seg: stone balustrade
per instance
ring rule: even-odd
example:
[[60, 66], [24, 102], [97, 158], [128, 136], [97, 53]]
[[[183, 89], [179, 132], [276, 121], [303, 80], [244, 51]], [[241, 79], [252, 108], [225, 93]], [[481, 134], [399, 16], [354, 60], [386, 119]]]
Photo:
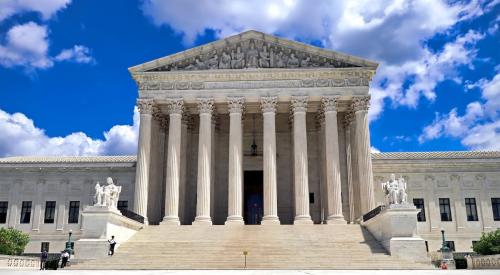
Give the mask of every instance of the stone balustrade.
[[0, 255], [0, 269], [39, 269], [40, 265], [40, 260], [36, 257], [18, 256], [4, 255]]

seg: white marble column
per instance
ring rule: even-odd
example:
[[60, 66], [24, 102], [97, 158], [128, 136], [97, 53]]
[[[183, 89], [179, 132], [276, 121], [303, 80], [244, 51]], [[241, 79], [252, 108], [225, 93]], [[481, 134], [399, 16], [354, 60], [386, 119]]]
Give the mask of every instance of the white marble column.
[[206, 225], [212, 225], [210, 213], [211, 174], [212, 172], [211, 158], [212, 134], [211, 132], [212, 128], [212, 117], [214, 101], [212, 98], [198, 98], [198, 107], [200, 119], [199, 128], [198, 164], [197, 187], [197, 194], [196, 217], [193, 224]]
[[168, 101], [169, 123], [168, 151], [167, 162], [167, 170], [165, 190], [165, 215], [161, 224], [180, 225], [179, 214], [179, 190], [181, 161], [180, 163], [181, 156], [180, 154], [181, 148], [182, 114], [184, 106], [183, 99], [179, 98], [180, 99], [171, 99]]
[[324, 133], [325, 143], [325, 159], [327, 199], [327, 224], [346, 223], [342, 213], [341, 186], [340, 166], [338, 134], [337, 105], [338, 97], [328, 96], [322, 97], [322, 111], [324, 112], [325, 122], [325, 129]]
[[346, 145], [345, 149], [346, 153], [347, 173], [347, 177], [349, 204], [349, 222], [354, 224], [355, 218], [355, 205], [354, 198], [353, 175], [352, 157], [351, 134], [351, 126], [353, 115], [351, 112], [346, 112], [343, 123], [345, 130], [345, 137]]
[[139, 99], [137, 102], [140, 114], [140, 124], [138, 146], [137, 161], [135, 185], [134, 202], [134, 212], [144, 217], [144, 220], [147, 225], [148, 190], [151, 152], [151, 128], [153, 107], [153, 101], [146, 99]]
[[295, 201], [295, 215], [294, 224], [312, 224], [312, 221], [309, 210], [309, 197], [308, 174], [307, 134], [306, 121], [306, 116], [308, 97], [306, 96], [292, 96], [291, 104], [293, 115], [293, 127], [294, 161], [294, 179]]
[[243, 209], [242, 211], [243, 203], [242, 199], [243, 193], [243, 164], [242, 135], [242, 113], [244, 108], [245, 98], [243, 97], [234, 97], [228, 98], [228, 102], [230, 121], [229, 144], [228, 183], [229, 183], [228, 190], [228, 215], [226, 225], [237, 224], [243, 225], [244, 223], [242, 215]]
[[277, 97], [261, 97], [261, 107], [263, 115], [263, 158], [264, 194], [264, 216], [261, 223], [263, 225], [280, 224], [277, 211], [277, 181], [276, 158], [276, 140], [275, 117], [277, 101]]
[[368, 111], [370, 103], [370, 98], [369, 96], [362, 97], [353, 97], [352, 107], [355, 113], [356, 127], [356, 143], [358, 166], [358, 170], [360, 189], [361, 215], [363, 215], [372, 210], [375, 206], [375, 202], [373, 188], [373, 178], [372, 167], [371, 150], [368, 117]]

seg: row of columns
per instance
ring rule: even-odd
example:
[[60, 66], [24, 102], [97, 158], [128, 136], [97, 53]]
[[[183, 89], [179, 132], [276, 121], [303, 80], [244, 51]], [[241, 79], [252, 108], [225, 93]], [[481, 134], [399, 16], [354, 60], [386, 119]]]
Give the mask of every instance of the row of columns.
[[[324, 96], [321, 102], [322, 124], [324, 128], [327, 205], [327, 223], [345, 223], [342, 211], [339, 149], [337, 118], [338, 96]], [[307, 145], [306, 115], [308, 100], [308, 96], [293, 96], [290, 104], [293, 123], [295, 224], [312, 224], [309, 208], [308, 164]], [[228, 101], [230, 124], [229, 142], [228, 213], [226, 224], [244, 224], [243, 215], [243, 176], [242, 119], [245, 103], [245, 97], [229, 97]], [[211, 98], [198, 98], [198, 107], [200, 120], [199, 127], [197, 193], [196, 216], [193, 224], [212, 225], [210, 208], [212, 169], [212, 118], [215, 101]], [[183, 99], [170, 99], [168, 103], [169, 125], [167, 168], [165, 187], [165, 215], [162, 223], [167, 224], [179, 225], [179, 198], [182, 116], [184, 105]], [[280, 224], [277, 211], [276, 131], [275, 119], [276, 113], [277, 97], [261, 97], [260, 104], [263, 116], [263, 135], [264, 214], [262, 224]], [[349, 146], [348, 159], [354, 152], [357, 157], [357, 169], [360, 188], [361, 212], [366, 213], [374, 207], [370, 145], [367, 114], [369, 103], [369, 97], [353, 98], [352, 107], [356, 120], [355, 153]], [[140, 124], [135, 193], [134, 200], [134, 211], [147, 219], [147, 198], [150, 158], [151, 118], [154, 107], [152, 100], [141, 99], [137, 101], [140, 114]], [[353, 197], [352, 168], [349, 164], [349, 199]]]

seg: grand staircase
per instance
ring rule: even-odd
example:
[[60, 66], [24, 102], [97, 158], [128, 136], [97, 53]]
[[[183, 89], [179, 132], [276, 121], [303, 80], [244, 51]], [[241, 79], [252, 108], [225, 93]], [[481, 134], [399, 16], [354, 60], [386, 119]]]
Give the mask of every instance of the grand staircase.
[[257, 225], [236, 227], [220, 226], [203, 227], [197, 226], [180, 226], [176, 227], [160, 225], [146, 227], [118, 248], [114, 256], [101, 259], [83, 262], [73, 265], [73, 269], [243, 269], [245, 265], [244, 251], [248, 252], [246, 259], [246, 268], [251, 269], [431, 269], [431, 264], [403, 261], [389, 255], [367, 230], [358, 225], [325, 225], [303, 226], [286, 225], [274, 226], [261, 226]]

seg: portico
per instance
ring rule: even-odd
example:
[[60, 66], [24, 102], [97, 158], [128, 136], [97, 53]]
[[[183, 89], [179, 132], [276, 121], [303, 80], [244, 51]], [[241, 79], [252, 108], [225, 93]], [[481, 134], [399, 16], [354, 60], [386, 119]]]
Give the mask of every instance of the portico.
[[369, 61], [255, 32], [250, 31], [128, 69], [139, 86], [140, 131], [134, 201], [134, 212], [148, 218], [150, 223], [208, 225], [215, 224], [240, 225], [245, 223], [244, 202], [244, 171], [262, 171], [263, 177], [263, 217], [257, 222], [263, 225], [278, 224], [346, 223], [353, 222], [374, 207], [372, 170], [367, 112], [369, 107], [368, 84], [378, 64]]

